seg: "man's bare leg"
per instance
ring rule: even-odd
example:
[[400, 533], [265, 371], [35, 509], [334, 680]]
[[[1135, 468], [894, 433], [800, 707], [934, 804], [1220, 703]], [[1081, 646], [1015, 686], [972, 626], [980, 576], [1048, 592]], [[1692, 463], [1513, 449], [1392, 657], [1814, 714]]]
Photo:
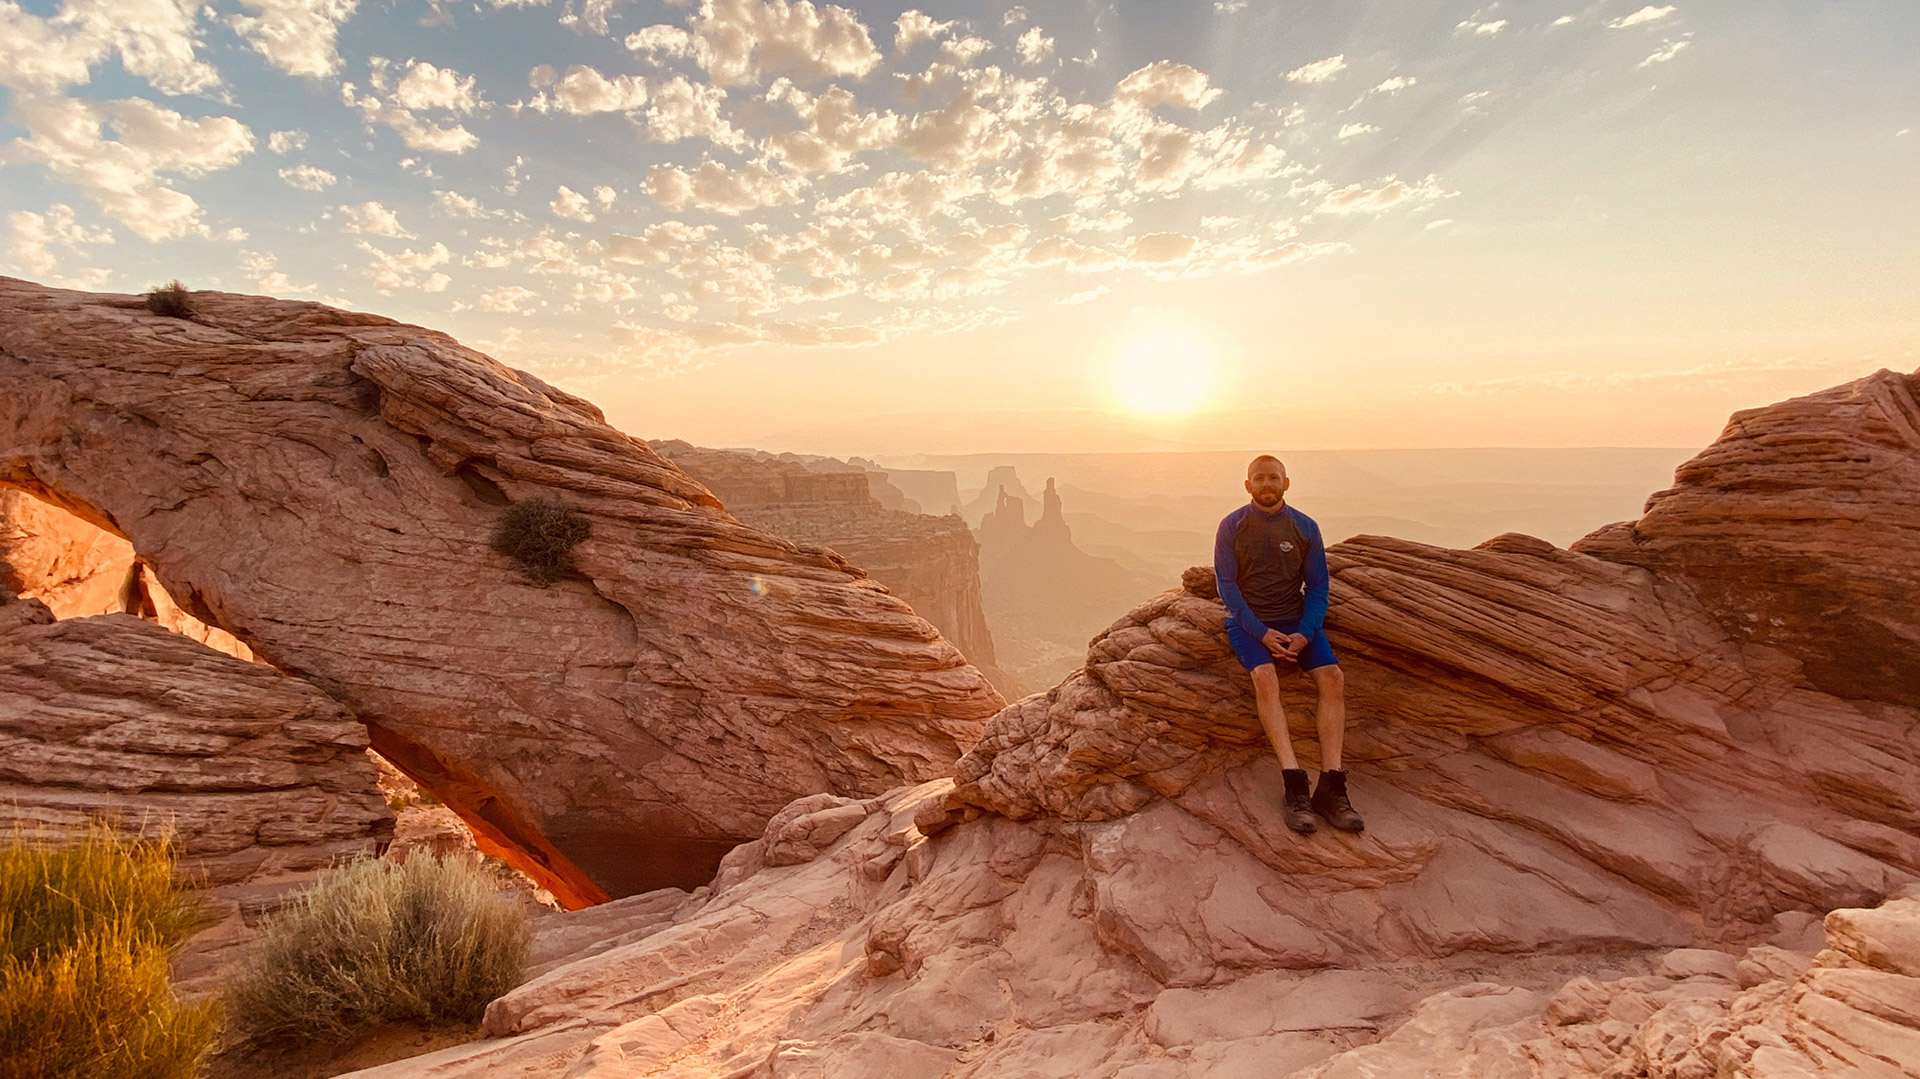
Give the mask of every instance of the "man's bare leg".
[[1320, 743], [1321, 766], [1323, 770], [1342, 770], [1344, 731], [1346, 712], [1344, 700], [1344, 675], [1338, 664], [1316, 668], [1308, 673], [1316, 685], [1318, 696], [1316, 711], [1317, 726]]
[[1259, 717], [1269, 739], [1284, 769], [1299, 769], [1299, 764], [1293, 748], [1280, 695], [1278, 674], [1274, 664], [1264, 664], [1251, 671]]
[[1254, 684], [1257, 709], [1263, 726], [1283, 768], [1283, 820], [1289, 829], [1303, 834], [1317, 831], [1317, 825], [1310, 804], [1310, 794], [1307, 773], [1301, 769], [1293, 748], [1279, 691], [1277, 665], [1268, 664], [1255, 668], [1251, 673]]
[[1345, 721], [1344, 676], [1338, 665], [1328, 665], [1308, 672], [1315, 682], [1318, 692], [1316, 720], [1321, 742], [1322, 771], [1311, 800], [1312, 810], [1336, 828], [1349, 833], [1358, 833], [1364, 829], [1364, 822], [1349, 801], [1342, 755]]

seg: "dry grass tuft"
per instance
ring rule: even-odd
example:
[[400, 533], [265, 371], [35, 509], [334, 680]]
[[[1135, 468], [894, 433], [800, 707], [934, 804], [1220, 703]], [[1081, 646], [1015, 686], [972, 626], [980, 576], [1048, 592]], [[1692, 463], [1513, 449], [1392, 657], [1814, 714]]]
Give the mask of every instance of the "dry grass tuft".
[[151, 289], [145, 295], [147, 307], [151, 313], [167, 317], [180, 318], [191, 318], [194, 313], [190, 291], [177, 279], [168, 284]]
[[217, 1008], [211, 1003], [184, 1007], [174, 999], [168, 985], [169, 954], [198, 926], [198, 897], [178, 883], [171, 840], [126, 838], [104, 822], [60, 843], [37, 840], [17, 829], [0, 852], [0, 1046], [5, 1046], [8, 1079], [189, 1079], [197, 1074], [218, 1030]]
[[556, 502], [541, 498], [529, 498], [515, 502], [502, 513], [492, 537], [492, 549], [516, 560], [531, 579], [543, 585], [559, 579], [570, 566], [569, 551], [590, 536], [591, 526], [586, 517]]
[[523, 976], [530, 934], [524, 911], [462, 856], [443, 858], [421, 850], [400, 864], [370, 858], [348, 863], [331, 872], [267, 922], [253, 948], [229, 979], [226, 997], [236, 1024], [252, 1035], [309, 1039], [338, 1035], [385, 1022], [478, 1021], [487, 1003], [519, 984]]

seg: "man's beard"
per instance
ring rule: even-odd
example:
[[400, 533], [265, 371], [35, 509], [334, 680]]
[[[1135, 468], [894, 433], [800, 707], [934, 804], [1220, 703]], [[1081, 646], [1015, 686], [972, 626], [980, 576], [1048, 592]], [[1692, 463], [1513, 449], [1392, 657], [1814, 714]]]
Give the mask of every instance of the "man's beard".
[[1281, 503], [1283, 497], [1282, 493], [1274, 491], [1262, 491], [1254, 494], [1253, 499], [1255, 503], [1263, 508], [1270, 508]]

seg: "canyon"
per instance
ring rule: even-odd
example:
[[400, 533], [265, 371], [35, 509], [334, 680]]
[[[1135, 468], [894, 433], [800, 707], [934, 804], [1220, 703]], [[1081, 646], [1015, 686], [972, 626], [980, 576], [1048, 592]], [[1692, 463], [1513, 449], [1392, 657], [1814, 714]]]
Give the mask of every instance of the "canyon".
[[[236, 881], [382, 845], [393, 829], [361, 749], [371, 743], [573, 911], [540, 916], [528, 981], [489, 1006], [480, 1039], [356, 1073], [359, 1079], [652, 1076], [1198, 1079], [1231, 1076], [1787, 1077], [1920, 1075], [1920, 373], [1887, 372], [1738, 415], [1638, 516], [1562, 546], [1511, 532], [1464, 550], [1366, 534], [1332, 545], [1329, 632], [1348, 678], [1352, 786], [1367, 832], [1293, 835], [1280, 823], [1278, 770], [1225, 637], [1210, 568], [1197, 566], [1116, 612], [1058, 684], [1009, 704], [953, 642], [845, 550], [920, 502], [868, 470], [639, 441], [605, 426], [592, 406], [426, 330], [313, 305], [201, 292], [196, 322], [150, 317], [136, 300], [0, 282], [0, 509], [5, 737], [24, 765], [0, 776], [48, 820], [90, 800], [186, 798], [150, 782], [161, 757], [232, 799], [190, 803], [199, 863]], [[540, 588], [487, 545], [503, 506], [533, 496], [563, 500], [592, 525], [560, 580]], [[1030, 527], [1020, 502], [997, 496], [980, 538], [983, 586], [997, 545], [1072, 542], [1054, 490]], [[1311, 768], [1314, 701], [1303, 679], [1282, 677], [1288, 718]], [[297, 807], [270, 829], [260, 795]]]

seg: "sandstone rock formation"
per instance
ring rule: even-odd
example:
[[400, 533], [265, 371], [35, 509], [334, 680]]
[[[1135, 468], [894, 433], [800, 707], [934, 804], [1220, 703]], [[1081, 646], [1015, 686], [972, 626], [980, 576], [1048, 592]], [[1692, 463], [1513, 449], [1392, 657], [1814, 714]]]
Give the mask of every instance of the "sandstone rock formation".
[[[1808, 956], [1803, 932], [1822, 910], [1869, 906], [1915, 887], [1920, 857], [1920, 711], [1897, 700], [1825, 693], [1791, 645], [1729, 635], [1712, 590], [1685, 577], [1505, 535], [1469, 552], [1370, 537], [1335, 546], [1332, 636], [1348, 671], [1356, 728], [1348, 744], [1366, 834], [1291, 835], [1279, 821], [1277, 765], [1265, 749], [1205, 571], [1123, 617], [1094, 643], [1084, 672], [997, 715], [957, 777], [862, 800], [816, 799], [790, 807], [725, 862], [707, 893], [636, 898], [631, 921], [601, 913], [602, 952], [585, 945], [488, 1009], [488, 1040], [366, 1073], [366, 1077], [904, 1076], [1177, 1079], [1223, 1076], [1913, 1076], [1920, 1025], [1920, 903], [1829, 915], [1830, 951]], [[1920, 377], [1885, 374], [1779, 407], [1799, 416], [1774, 452], [1846, 454], [1912, 405]], [[1807, 496], [1794, 511], [1812, 519], [1920, 494], [1919, 439], [1825, 503]], [[1887, 544], [1877, 575], [1849, 585], [1891, 608], [1920, 554], [1913, 536]], [[1305, 693], [1287, 700], [1296, 732], [1311, 731]], [[1693, 470], [1656, 506], [1686, 502]], [[1733, 514], [1723, 544], [1749, 543]], [[1653, 514], [1636, 527], [1658, 544]]]
[[0, 606], [0, 818], [36, 829], [63, 829], [97, 817], [117, 818], [126, 827], [171, 828], [180, 844], [183, 869], [213, 885], [237, 884], [326, 866], [338, 858], [379, 850], [393, 834], [393, 819], [376, 788], [365, 727], [318, 690], [262, 665], [240, 661], [126, 614], [55, 620], [44, 604], [23, 599]]
[[[605, 421], [594, 407], [427, 330], [311, 304], [196, 292], [194, 321], [149, 316], [137, 297], [87, 295], [0, 278], [0, 486], [25, 490], [127, 540], [190, 614], [233, 633], [270, 664], [308, 679], [368, 724], [373, 743], [569, 905], [708, 877], [722, 854], [794, 798], [824, 790], [860, 796], [945, 773], [1003, 700], [926, 621], [828, 553], [778, 540], [729, 518], [705, 488]], [[551, 587], [535, 587], [488, 544], [503, 504], [535, 495], [559, 500], [589, 518], [593, 535], [572, 552], [574, 572]]]
[[763, 454], [699, 448], [678, 440], [649, 443], [656, 451], [711, 489], [742, 522], [796, 542], [827, 547], [878, 582], [928, 620], [998, 687], [1006, 689], [982, 604], [978, 547], [969, 528], [956, 516], [933, 516], [887, 508], [878, 491], [890, 491], [897, 506], [907, 502], [879, 473], [842, 466], [834, 472], [827, 462], [816, 460], [803, 465]]
[[1110, 622], [1113, 614], [1151, 594], [1165, 582], [1109, 559], [1088, 554], [1075, 543], [1052, 478], [1048, 480], [1033, 524], [1026, 521], [1027, 501], [1018, 494], [1019, 479], [1007, 468], [1004, 473], [1014, 486], [996, 488], [995, 508], [981, 519], [979, 528], [982, 586], [988, 620], [998, 636], [1003, 668], [1021, 686], [1037, 689], [1054, 685], [1083, 663], [1086, 642]]
[[180, 608], [125, 540], [18, 490], [0, 489], [0, 592], [43, 602], [56, 619], [127, 612], [241, 659], [253, 659], [252, 652], [229, 633], [207, 625]]
[[40, 601], [58, 618], [80, 617], [124, 611], [127, 579], [135, 560], [131, 546], [123, 539], [93, 527], [22, 492], [0, 488], [0, 594]]

